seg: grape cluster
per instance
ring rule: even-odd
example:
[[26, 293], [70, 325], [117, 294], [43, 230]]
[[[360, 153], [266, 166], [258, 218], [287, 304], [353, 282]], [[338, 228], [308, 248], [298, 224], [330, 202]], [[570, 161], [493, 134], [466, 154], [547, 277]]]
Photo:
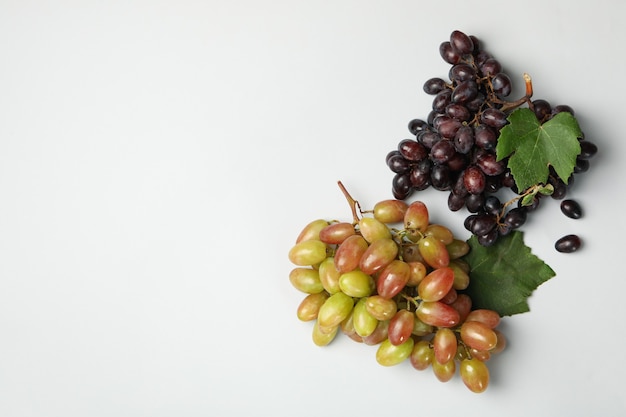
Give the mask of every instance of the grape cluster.
[[455, 238], [450, 230], [443, 225], [430, 223], [427, 206], [418, 200], [410, 204], [394, 198], [377, 203], [372, 210], [355, 216], [354, 222], [315, 220], [305, 226], [289, 253], [289, 260], [296, 265], [289, 277], [291, 284], [298, 290], [306, 294], [297, 309], [297, 317], [303, 321], [313, 321], [312, 340], [318, 346], [326, 346], [341, 332], [356, 342], [377, 346], [376, 361], [383, 366], [392, 366], [408, 360], [415, 369], [424, 370], [430, 367], [439, 381], [447, 382], [458, 372], [471, 392], [482, 393], [489, 384], [489, 372], [486, 363], [490, 356], [503, 350], [507, 341], [497, 328], [501, 318], [496, 311], [485, 309], [472, 309], [472, 299], [462, 291], [469, 286], [468, 265], [461, 258], [470, 250], [467, 242]]
[[[511, 78], [503, 71], [501, 63], [482, 48], [477, 38], [456, 30], [451, 33], [449, 41], [442, 42], [439, 49], [442, 59], [451, 65], [448, 75], [449, 81], [436, 77], [428, 79], [423, 86], [424, 92], [433, 96], [432, 108], [426, 120], [414, 119], [409, 122], [408, 129], [415, 137], [401, 140], [396, 148], [386, 155], [386, 164], [393, 173], [392, 192], [396, 199], [404, 200], [414, 192], [432, 187], [448, 193], [448, 208], [456, 212], [465, 207], [469, 213], [464, 226], [485, 246], [493, 245], [499, 236], [506, 235], [526, 222], [528, 213], [537, 209], [544, 194], [534, 191], [530, 199], [521, 199], [531, 191], [517, 189], [513, 176], [507, 166], [508, 158], [497, 160], [496, 145], [502, 128], [508, 124], [507, 116], [517, 107], [528, 105], [542, 124], [560, 112], [575, 112], [567, 105], [552, 106], [544, 99], [531, 100], [532, 86], [529, 77], [525, 77], [526, 95], [519, 100], [506, 101], [512, 90]], [[574, 171], [575, 175], [589, 169], [589, 160], [597, 151], [596, 145], [584, 139], [584, 135], [579, 138], [581, 149]], [[551, 169], [548, 183], [553, 199], [563, 199], [574, 178], [569, 178], [566, 183]], [[502, 201], [502, 189], [511, 191], [518, 196], [508, 201]]]

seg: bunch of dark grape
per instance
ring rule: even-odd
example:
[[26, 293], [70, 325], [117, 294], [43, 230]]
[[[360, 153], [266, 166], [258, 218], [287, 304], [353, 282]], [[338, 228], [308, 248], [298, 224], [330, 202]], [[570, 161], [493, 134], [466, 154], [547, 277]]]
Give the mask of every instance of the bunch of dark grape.
[[470, 281], [468, 264], [461, 258], [470, 251], [468, 243], [455, 238], [450, 230], [442, 225], [431, 222], [427, 207], [423, 202], [415, 201], [410, 204], [397, 199], [379, 201], [371, 211], [357, 214], [353, 207], [353, 222], [320, 219], [312, 221], [303, 228], [289, 252], [289, 260], [297, 266], [289, 274], [290, 283], [305, 295], [297, 309], [297, 317], [304, 322], [313, 322], [312, 339], [317, 346], [326, 346], [342, 333], [357, 342], [376, 347], [376, 361], [383, 366], [392, 366], [407, 361], [417, 370], [431, 369], [438, 381], [447, 382], [458, 372], [466, 386], [474, 393], [484, 392], [489, 383], [489, 371], [486, 364], [490, 357], [504, 349], [507, 341], [497, 327], [501, 319], [497, 311], [486, 309], [472, 309], [472, 299], [464, 292]]
[[[482, 49], [478, 39], [455, 29], [450, 36], [450, 40], [441, 43], [439, 50], [442, 58], [451, 65], [448, 75], [449, 81], [436, 77], [428, 79], [423, 86], [424, 92], [433, 96], [432, 109], [426, 119], [412, 119], [407, 126], [415, 137], [401, 140], [397, 148], [387, 154], [386, 163], [393, 173], [392, 192], [396, 199], [404, 200], [414, 192], [432, 187], [448, 193], [448, 208], [454, 212], [465, 208], [469, 213], [464, 225], [483, 246], [493, 245], [499, 237], [507, 234], [523, 225], [529, 213], [537, 209], [543, 194], [534, 192], [531, 201], [520, 197], [528, 194], [528, 190], [518, 190], [513, 177], [507, 166], [508, 158], [496, 160], [496, 147], [501, 129], [508, 124], [507, 116], [516, 108], [526, 104], [542, 123], [561, 112], [575, 113], [568, 105], [551, 106], [548, 101], [541, 99], [531, 100], [532, 88], [530, 78], [525, 74], [526, 95], [519, 100], [506, 101], [512, 90], [512, 80], [503, 70], [501, 63], [489, 53]], [[573, 173], [577, 174], [589, 170], [589, 160], [597, 151], [597, 146], [583, 137], [579, 138], [581, 150]], [[552, 199], [563, 199], [574, 179], [573, 175], [566, 183], [551, 170], [548, 182], [552, 190]], [[506, 201], [501, 201], [502, 189], [509, 190], [518, 196]]]

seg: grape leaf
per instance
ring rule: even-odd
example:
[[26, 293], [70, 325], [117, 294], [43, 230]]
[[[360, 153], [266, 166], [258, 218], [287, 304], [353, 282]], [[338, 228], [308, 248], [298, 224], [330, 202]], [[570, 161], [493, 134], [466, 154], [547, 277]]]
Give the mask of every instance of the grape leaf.
[[577, 157], [581, 151], [578, 138], [582, 133], [576, 119], [571, 113], [565, 112], [558, 113], [551, 119], [542, 124], [538, 120], [533, 111], [527, 108], [520, 108], [511, 113], [507, 119], [509, 123], [501, 129], [496, 148], [497, 159], [501, 160], [509, 156], [508, 165], [518, 188], [521, 191], [537, 184], [546, 183], [549, 175], [549, 166], [553, 167], [559, 177], [567, 184], [569, 177], [573, 172]]
[[526, 300], [538, 286], [553, 277], [555, 273], [549, 266], [536, 256], [532, 254], [530, 248], [523, 243], [523, 231], [514, 231], [508, 235], [500, 237], [493, 246], [485, 247], [480, 245], [476, 237], [472, 236], [468, 241], [471, 249], [463, 259], [470, 265], [470, 284], [464, 292], [471, 296], [473, 309], [485, 308], [496, 311], [503, 317], [530, 311]]

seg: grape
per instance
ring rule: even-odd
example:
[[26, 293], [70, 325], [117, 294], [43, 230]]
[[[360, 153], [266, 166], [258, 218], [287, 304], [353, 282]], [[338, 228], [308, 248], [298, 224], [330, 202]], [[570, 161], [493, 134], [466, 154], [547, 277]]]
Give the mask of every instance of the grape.
[[481, 322], [477, 321], [467, 321], [466, 317], [466, 321], [461, 325], [460, 336], [464, 343], [468, 346], [476, 349], [480, 351], [487, 351], [493, 349], [497, 343], [497, 336], [493, 329]]
[[475, 358], [470, 359], [465, 359], [460, 362], [460, 374], [463, 381], [470, 391], [477, 393], [483, 392], [487, 389], [489, 381], [489, 372], [485, 363]]
[[454, 360], [451, 360], [445, 363], [438, 362], [434, 357], [431, 365], [434, 373], [437, 378], [440, 382], [447, 382], [451, 380], [454, 375], [456, 371], [456, 364]]
[[405, 139], [398, 144], [398, 150], [402, 157], [408, 161], [419, 161], [424, 159], [428, 156], [428, 152], [424, 145], [412, 139]]
[[418, 286], [418, 294], [423, 301], [439, 301], [449, 292], [453, 285], [454, 279], [454, 271], [448, 267], [444, 267], [442, 268], [436, 269], [425, 276]]
[[384, 223], [393, 223], [402, 222], [404, 218], [406, 212], [408, 208], [408, 204], [401, 200], [392, 200], [384, 200], [379, 202], [374, 205], [373, 212], [373, 217]]
[[455, 310], [452, 306], [436, 301], [431, 302], [423, 301], [416, 310], [417, 317], [425, 323], [437, 327], [452, 327], [460, 323], [460, 316], [457, 310]]
[[446, 89], [439, 92], [434, 98], [432, 104], [432, 109], [438, 113], [443, 113], [448, 105], [452, 102], [452, 90]]
[[494, 76], [491, 80], [494, 92], [501, 98], [507, 97], [511, 92], [512, 88], [512, 84], [511, 80], [507, 74], [500, 72]]
[[520, 227], [524, 224], [527, 218], [527, 211], [525, 207], [517, 207], [508, 211], [504, 217], [503, 222], [512, 229], [516, 229]]
[[359, 298], [369, 296], [374, 292], [375, 286], [374, 278], [360, 270], [356, 269], [345, 273], [340, 276], [339, 283], [340, 290], [345, 294], [351, 297]]
[[293, 246], [288, 255], [290, 261], [296, 265], [301, 266], [311, 266], [320, 263], [326, 258], [327, 250], [327, 245], [323, 242], [319, 240], [304, 240]]
[[396, 345], [400, 345], [410, 338], [413, 331], [414, 326], [415, 314], [409, 310], [403, 309], [396, 312], [394, 316], [390, 319], [388, 329], [388, 338], [391, 344]]
[[485, 187], [486, 182], [485, 175], [481, 169], [476, 166], [472, 165], [465, 170], [463, 176], [463, 182], [466, 190], [471, 194], [481, 194]]
[[312, 335], [312, 339], [314, 343], [318, 346], [325, 346], [329, 344], [336, 336], [338, 332], [339, 327], [337, 326], [325, 329], [320, 326], [319, 321], [316, 321], [313, 327]]
[[388, 265], [394, 260], [395, 260], [398, 254], [398, 246], [394, 240], [390, 238], [383, 238], [375, 241], [368, 247], [361, 257], [359, 263], [359, 269], [363, 272], [370, 275], [375, 273]]
[[409, 132], [410, 132], [414, 135], [416, 135], [421, 131], [428, 127], [428, 123], [425, 121], [421, 119], [414, 119], [409, 122], [408, 126]]
[[429, 224], [429, 214], [427, 206], [423, 202], [419, 201], [414, 201], [409, 205], [407, 209], [403, 220], [405, 229], [421, 233], [425, 232]]
[[319, 265], [318, 269], [320, 281], [324, 288], [324, 290], [330, 294], [333, 294], [340, 291], [339, 282], [340, 277], [341, 273], [335, 266], [334, 257], [328, 257], [322, 261]]
[[384, 268], [383, 268], [378, 277], [377, 284], [377, 293], [384, 298], [393, 298], [405, 287], [410, 277], [411, 270], [408, 264], [401, 260], [396, 259]]
[[425, 236], [418, 241], [418, 250], [424, 261], [432, 268], [442, 268], [448, 266], [449, 262], [449, 255], [446, 246], [440, 241], [432, 236]]
[[479, 70], [482, 76], [494, 75], [502, 72], [502, 67], [499, 61], [493, 58], [488, 58], [479, 66]]
[[467, 154], [473, 147], [475, 143], [474, 133], [473, 129], [469, 126], [463, 124], [457, 131], [453, 140], [454, 146], [457, 151], [463, 154]]
[[477, 309], [470, 312], [467, 316], [464, 321], [475, 321], [480, 322], [484, 324], [491, 329], [495, 329], [499, 325], [500, 321], [500, 317], [498, 313], [492, 310], [484, 309]]
[[585, 160], [592, 158], [597, 152], [597, 146], [589, 141], [583, 140], [584, 141], [580, 141], [581, 152], [578, 157], [579, 158]]
[[391, 233], [387, 226], [384, 223], [373, 217], [363, 217], [358, 223], [360, 235], [369, 243], [371, 243], [379, 239], [386, 239], [391, 238]]
[[394, 366], [406, 360], [410, 355], [414, 346], [414, 341], [412, 338], [408, 338], [404, 343], [397, 345], [392, 344], [389, 339], [384, 340], [379, 346], [376, 353], [376, 359], [379, 364], [385, 366]]
[[355, 234], [354, 226], [350, 223], [344, 222], [336, 222], [338, 223], [333, 223], [323, 228], [319, 233], [319, 240], [327, 244], [339, 244], [343, 242], [346, 238]]
[[552, 109], [550, 104], [548, 101], [541, 99], [537, 99], [532, 102], [534, 112], [536, 116], [539, 121], [543, 121], [544, 120], [552, 115]]
[[582, 209], [580, 205], [577, 201], [570, 199], [566, 199], [561, 202], [560, 207], [562, 212], [568, 217], [574, 219], [578, 219], [582, 217]]
[[481, 114], [480, 119], [481, 123], [482, 123], [493, 128], [499, 129], [505, 126], [508, 122], [506, 113], [498, 109], [494, 108], [489, 108], [484, 110]]
[[461, 59], [461, 56], [453, 49], [451, 44], [448, 40], [440, 44], [439, 51], [441, 56], [447, 63], [454, 64], [458, 63]]
[[571, 253], [579, 250], [582, 245], [582, 241], [578, 235], [572, 234], [564, 236], [556, 241], [555, 245], [555, 249], [559, 252], [564, 253]]
[[430, 345], [429, 341], [421, 340], [415, 343], [412, 351], [409, 357], [410, 362], [413, 367], [418, 370], [424, 370], [428, 368], [431, 364], [433, 360], [434, 356], [433, 348]]
[[337, 292], [329, 297], [321, 306], [318, 313], [317, 323], [324, 328], [331, 328], [337, 326], [353, 312], [354, 302], [353, 298], [341, 292]]
[[329, 222], [323, 219], [318, 219], [311, 222], [305, 226], [298, 236], [296, 240], [296, 244], [304, 241], [311, 240], [319, 240], [319, 234], [321, 230], [327, 226]]
[[329, 296], [327, 292], [318, 292], [320, 293], [309, 294], [302, 300], [297, 309], [297, 317], [302, 321], [311, 321], [317, 319], [319, 310], [323, 304]]
[[358, 267], [361, 258], [369, 246], [366, 240], [360, 235], [352, 235], [345, 240], [338, 247], [335, 253], [334, 260], [335, 267], [339, 272], [344, 273], [351, 271]]
[[366, 298], [365, 305], [368, 312], [375, 318], [380, 321], [390, 320], [394, 316], [397, 311], [397, 306], [396, 302], [392, 299], [383, 297], [379, 295], [373, 295]]
[[440, 363], [446, 363], [453, 359], [457, 350], [457, 338], [453, 331], [448, 328], [441, 328], [436, 331], [432, 341], [434, 357]]
[[414, 287], [418, 285], [423, 279], [426, 275], [427, 269], [423, 262], [417, 261], [406, 262], [410, 268], [410, 276], [408, 281], [406, 285]]
[[472, 40], [469, 36], [462, 32], [454, 29], [450, 36], [450, 43], [451, 47], [456, 53], [460, 55], [464, 55], [471, 54], [474, 49], [474, 44]]
[[468, 80], [462, 82], [456, 86], [452, 92], [451, 97], [451, 101], [454, 103], [466, 103], [472, 100], [477, 97], [478, 93], [478, 86], [474, 80]]
[[457, 103], [452, 103], [447, 105], [445, 109], [445, 113], [449, 116], [456, 120], [463, 122], [467, 122], [471, 119], [472, 115], [470, 111], [467, 107]]
[[324, 288], [320, 280], [319, 273], [317, 270], [310, 268], [299, 267], [292, 269], [289, 275], [289, 279], [292, 285], [301, 292], [311, 294], [323, 292]]
[[354, 329], [355, 333], [362, 337], [366, 337], [371, 335], [375, 331], [379, 321], [368, 312], [366, 304], [368, 299], [364, 297], [359, 299], [359, 300], [355, 305], [353, 309], [352, 316], [352, 325]]
[[446, 82], [442, 79], [438, 77], [434, 77], [424, 82], [423, 89], [426, 94], [433, 95], [437, 94], [446, 88]]

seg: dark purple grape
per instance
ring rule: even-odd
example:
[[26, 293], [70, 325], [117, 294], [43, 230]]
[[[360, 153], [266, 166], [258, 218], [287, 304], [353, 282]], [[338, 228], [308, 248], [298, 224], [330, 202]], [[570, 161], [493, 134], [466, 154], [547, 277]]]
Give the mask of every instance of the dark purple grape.
[[493, 58], [489, 58], [479, 65], [479, 70], [482, 76], [495, 75], [502, 72], [502, 67], [499, 61]]
[[452, 118], [441, 121], [438, 125], [437, 130], [441, 137], [449, 139], [453, 139], [459, 129], [463, 126], [460, 121]]
[[473, 213], [477, 213], [482, 210], [484, 203], [485, 197], [483, 193], [479, 194], [468, 194], [465, 200], [466, 206], [469, 212]]
[[390, 159], [395, 156], [399, 155], [402, 156], [400, 152], [397, 150], [393, 150], [389, 152], [388, 153], [386, 156], [386, 163], [388, 164]]
[[466, 103], [472, 100], [477, 96], [478, 92], [478, 87], [477, 83], [473, 80], [469, 80], [459, 83], [453, 90], [451, 98], [452, 102], [461, 104]]
[[483, 172], [477, 166], [473, 165], [467, 168], [466, 168], [463, 174], [463, 179], [465, 187], [470, 194], [480, 194], [483, 192], [485, 185], [485, 176]]
[[449, 190], [451, 187], [451, 183], [452, 179], [451, 177], [449, 168], [445, 165], [437, 165], [437, 164], [432, 167], [430, 174], [431, 186], [438, 190]]
[[435, 77], [428, 80], [424, 83], [423, 88], [424, 92], [429, 95], [435, 95], [442, 91], [446, 88], [446, 82], [442, 79], [438, 77]]
[[496, 216], [489, 214], [485, 213], [481, 213], [476, 215], [476, 216], [472, 222], [470, 231], [477, 236], [481, 236], [485, 235], [495, 229], [497, 224]]
[[500, 200], [497, 196], [491, 195], [487, 197], [486, 197], [484, 202], [483, 207], [486, 213], [493, 215], [498, 215], [502, 209], [503, 206]]
[[427, 148], [430, 149], [436, 143], [441, 140], [441, 138], [438, 133], [431, 131], [426, 131], [426, 130], [422, 132], [417, 136], [417, 140], [421, 143]]
[[590, 164], [589, 160], [578, 158], [577, 157], [576, 162], [576, 163], [574, 167], [574, 173], [580, 173], [585, 172], [589, 169], [590, 165]]
[[465, 155], [455, 151], [454, 155], [449, 159], [446, 163], [450, 170], [454, 172], [458, 172], [462, 170], [467, 167], [468, 163], [468, 159]]
[[430, 185], [430, 169], [426, 170], [422, 170], [415, 166], [411, 171], [409, 177], [411, 184], [415, 189], [420, 190], [427, 189]]
[[478, 113], [482, 108], [485, 102], [485, 95], [479, 90], [476, 96], [471, 100], [465, 103], [464, 104], [470, 112], [474, 113]]
[[431, 126], [432, 126], [434, 119], [438, 116], [442, 114], [434, 110], [430, 111], [427, 118], [427, 123]]
[[446, 108], [452, 101], [451, 99], [453, 91], [449, 89], [445, 89], [435, 95], [432, 104], [432, 109], [439, 113], [444, 113]]
[[488, 126], [483, 124], [479, 124], [474, 127], [474, 139], [476, 146], [482, 149], [487, 150], [491, 150], [495, 149], [497, 142], [498, 135], [496, 131], [492, 128]]
[[412, 139], [406, 139], [399, 142], [398, 146], [398, 150], [403, 157], [409, 161], [419, 161], [423, 159], [428, 157], [428, 151], [424, 145]]
[[400, 174], [408, 172], [410, 168], [410, 164], [408, 160], [404, 158], [401, 154], [391, 156], [387, 161], [388, 168], [390, 168], [392, 172]]
[[408, 127], [409, 131], [414, 135], [416, 135], [421, 131], [428, 128], [428, 123], [425, 121], [421, 119], [414, 119], [409, 122]]
[[496, 155], [492, 153], [485, 153], [477, 158], [476, 164], [482, 171], [485, 175], [490, 176], [494, 176], [502, 174], [506, 170], [506, 165], [503, 160], [498, 161]]
[[448, 63], [453, 65], [458, 63], [462, 58], [457, 52], [453, 50], [451, 43], [449, 41], [445, 41], [440, 44], [439, 50], [440, 54], [444, 61]]
[[485, 192], [488, 193], [496, 193], [501, 187], [502, 189], [502, 184], [501, 175], [496, 175], [494, 176], [486, 176]]
[[553, 186], [554, 190], [552, 194], [550, 195], [553, 199], [557, 200], [561, 200], [562, 199], [566, 196], [568, 189], [568, 187], [562, 180], [558, 179], [553, 179], [553, 177], [549, 177], [549, 183]]
[[589, 159], [593, 157], [597, 152], [598, 148], [595, 144], [586, 140], [582, 140], [578, 143], [580, 143], [581, 151], [579, 155], [578, 156], [579, 159]]
[[562, 112], [566, 112], [570, 113], [573, 117], [575, 114], [573, 108], [567, 105], [556, 105], [552, 110], [552, 116]]
[[497, 96], [501, 98], [507, 97], [511, 93], [512, 89], [512, 83], [508, 75], [504, 73], [500, 72], [493, 77], [491, 81], [493, 89]]
[[407, 198], [410, 194], [412, 190], [410, 179], [408, 174], [396, 174], [392, 181], [392, 193], [396, 199], [403, 200]]
[[582, 242], [579, 236], [572, 234], [564, 236], [556, 241], [555, 245], [555, 249], [559, 252], [564, 253], [571, 253], [576, 251], [582, 246]]
[[448, 75], [451, 81], [458, 83], [469, 80], [473, 80], [476, 76], [476, 72], [473, 67], [466, 63], [458, 63], [460, 64], [453, 65], [450, 69]]
[[450, 43], [452, 48], [457, 54], [462, 55], [471, 54], [474, 50], [474, 45], [472, 39], [467, 35], [460, 31], [456, 30], [451, 33], [450, 38]]
[[513, 229], [509, 226], [503, 223], [499, 223], [497, 226], [497, 229], [500, 236], [505, 236], [509, 234]]
[[457, 211], [461, 209], [465, 206], [465, 201], [464, 197], [462, 197], [452, 192], [450, 192], [448, 198], [448, 202], [447, 202], [449, 210], [452, 211]]
[[582, 209], [580, 205], [577, 201], [570, 199], [566, 199], [561, 202], [560, 207], [562, 212], [568, 217], [574, 219], [578, 219], [582, 217]]
[[541, 99], [532, 100], [533, 110], [536, 116], [539, 121], [547, 120], [552, 114], [552, 109], [550, 104], [548, 101]]
[[466, 197], [469, 193], [465, 187], [463, 179], [463, 174], [459, 175], [457, 179], [453, 185], [452, 190], [453, 193], [460, 197]]
[[511, 172], [507, 169], [501, 176], [502, 180], [502, 186], [508, 188], [512, 188], [516, 185], [515, 182], [514, 178]]
[[475, 143], [474, 138], [474, 129], [468, 125], [464, 125], [459, 128], [453, 140], [455, 148], [459, 153], [466, 154], [472, 149]]
[[448, 140], [441, 140], [435, 144], [434, 144], [430, 151], [429, 155], [431, 160], [436, 163], [441, 164], [446, 163], [449, 159], [453, 157], [456, 151], [452, 142]]
[[465, 106], [461, 104], [456, 103], [452, 103], [445, 107], [445, 114], [451, 117], [456, 120], [463, 122], [464, 121], [469, 121], [472, 117], [470, 110]]
[[510, 210], [504, 215], [503, 219], [503, 223], [506, 224], [513, 229], [516, 229], [520, 227], [526, 222], [527, 216], [527, 210], [523, 207], [517, 207]]
[[483, 65], [487, 60], [492, 58], [491, 54], [484, 50], [480, 50], [474, 53], [474, 61], [475, 65], [479, 68], [483, 66]]
[[477, 236], [477, 240], [480, 245], [486, 247], [492, 246], [492, 245], [496, 243], [497, 240], [500, 235], [498, 228], [494, 228], [493, 230], [484, 235]]
[[526, 205], [522, 204], [523, 199], [519, 199], [517, 203], [517, 207], [524, 207], [528, 213], [536, 210], [540, 205], [542, 194], [536, 194], [531, 203]]
[[505, 126], [508, 122], [506, 113], [498, 109], [494, 108], [486, 108], [481, 114], [480, 120], [482, 124], [498, 129], [498, 130]]

